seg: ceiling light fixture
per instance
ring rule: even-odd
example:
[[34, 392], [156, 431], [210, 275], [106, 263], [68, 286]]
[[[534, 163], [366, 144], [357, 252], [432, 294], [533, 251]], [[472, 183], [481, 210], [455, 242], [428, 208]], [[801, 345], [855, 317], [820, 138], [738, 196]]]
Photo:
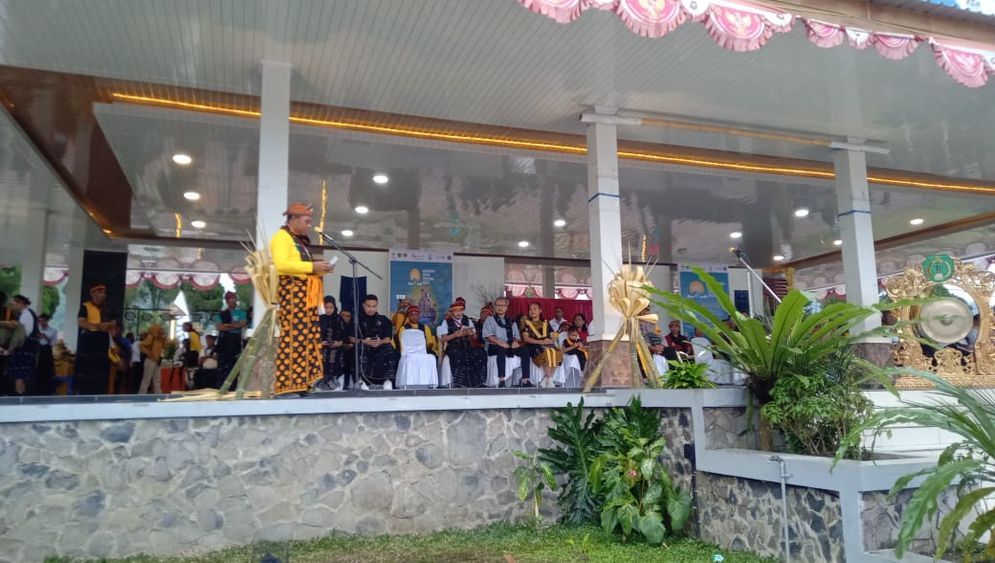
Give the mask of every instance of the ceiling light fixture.
[[359, 205], [354, 208], [354, 209], [357, 214], [362, 214], [360, 215], [366, 214], [369, 212], [369, 208], [367, 206], [363, 205]]
[[734, 231], [729, 234], [730, 239], [741, 239], [742, 237], [742, 232], [738, 231]]
[[190, 222], [191, 226], [197, 229], [202, 229], [206, 227], [206, 222], [202, 220], [194, 220]]
[[843, 242], [841, 239], [837, 239], [833, 241], [833, 245], [836, 246], [842, 246]]
[[558, 219], [554, 220], [553, 225], [558, 228], [562, 228], [566, 226], [567, 222], [566, 220], [561, 218], [562, 219]]
[[794, 211], [794, 216], [798, 218], [803, 218], [808, 216], [810, 212], [809, 209], [805, 208], [799, 208]]
[[518, 246], [521, 248], [526, 248], [530, 245], [529, 241], [522, 240], [524, 241], [518, 241]]
[[188, 191], [183, 193], [184, 198], [190, 201], [198, 201], [201, 197], [200, 193], [193, 191]]
[[914, 226], [918, 226], [923, 224], [925, 219], [921, 218], [917, 218], [910, 219], [909, 223]]
[[191, 164], [193, 160], [191, 156], [187, 154], [183, 153], [177, 153], [172, 156], [172, 161], [176, 164], [183, 166], [186, 166]]
[[[324, 120], [291, 115], [289, 120], [294, 123], [313, 126], [407, 136], [415, 138], [460, 142], [578, 154], [586, 154], [586, 146], [582, 143], [559, 142], [537, 138], [532, 139], [427, 129], [408, 126], [387, 126], [355, 120]], [[836, 176], [829, 166], [781, 166], [762, 163], [745, 163], [739, 159], [716, 159], [689, 155], [625, 150], [619, 150], [617, 155], [621, 158], [699, 167], [804, 177], [832, 179]], [[220, 114], [259, 118], [261, 114], [260, 110], [181, 101], [168, 98], [112, 92], [111, 97], [117, 100], [156, 106], [178, 108]], [[938, 189], [964, 192], [993, 193], [995, 186], [938, 181], [922, 178], [875, 174], [868, 176], [868, 183], [927, 189]]]
[[384, 185], [389, 182], [389, 178], [386, 174], [378, 173], [372, 177], [373, 182], [379, 185]]
[[345, 237], [350, 237], [354, 236], [354, 232], [352, 230], [346, 229], [341, 231], [341, 235]]
[[786, 260], [784, 259], [786, 258], [782, 255], [774, 255], [773, 258], [774, 261], [779, 262]]

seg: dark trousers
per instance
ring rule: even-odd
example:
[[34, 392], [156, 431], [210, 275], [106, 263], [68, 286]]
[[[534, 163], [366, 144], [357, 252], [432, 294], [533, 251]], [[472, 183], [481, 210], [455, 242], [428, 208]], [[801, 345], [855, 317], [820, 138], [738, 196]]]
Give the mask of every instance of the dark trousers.
[[529, 363], [531, 359], [528, 354], [527, 348], [523, 346], [516, 349], [506, 349], [492, 345], [488, 345], [487, 350], [488, 356], [495, 356], [498, 369], [498, 375], [499, 379], [504, 377], [507, 357], [519, 357], [521, 364], [521, 371], [523, 380], [529, 378]]

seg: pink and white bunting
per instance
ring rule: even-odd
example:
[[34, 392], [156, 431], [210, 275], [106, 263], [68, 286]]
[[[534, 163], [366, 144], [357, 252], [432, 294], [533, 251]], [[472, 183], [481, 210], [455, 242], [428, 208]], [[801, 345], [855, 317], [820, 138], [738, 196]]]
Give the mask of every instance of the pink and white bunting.
[[739, 0], [518, 0], [525, 8], [564, 24], [574, 21], [587, 9], [596, 9], [614, 12], [631, 31], [643, 37], [660, 38], [689, 21], [702, 23], [715, 42], [728, 50], [739, 52], [758, 50], [776, 33], [785, 33], [791, 29], [795, 20], [801, 20], [806, 28], [806, 35], [813, 44], [823, 48], [835, 48], [846, 42], [853, 48], [862, 49], [872, 46], [882, 56], [891, 60], [901, 60], [912, 54], [921, 43], [929, 43], [939, 66], [952, 78], [963, 85], [974, 88], [984, 86], [995, 73], [995, 45], [985, 49], [960, 46], [954, 41], [916, 35], [869, 31], [793, 15], [777, 9]]

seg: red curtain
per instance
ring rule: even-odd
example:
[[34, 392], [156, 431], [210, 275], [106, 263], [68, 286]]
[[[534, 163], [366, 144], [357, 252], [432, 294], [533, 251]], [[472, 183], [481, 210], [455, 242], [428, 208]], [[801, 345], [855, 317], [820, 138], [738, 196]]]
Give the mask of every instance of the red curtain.
[[553, 318], [555, 306], [563, 307], [564, 312], [564, 318], [572, 322], [573, 316], [577, 313], [582, 313], [590, 326], [592, 320], [593, 306], [592, 301], [586, 300], [552, 299], [545, 298], [511, 297], [507, 317], [516, 318], [521, 314], [527, 314], [529, 304], [533, 302], [537, 302], [542, 306], [544, 318], [549, 319]]

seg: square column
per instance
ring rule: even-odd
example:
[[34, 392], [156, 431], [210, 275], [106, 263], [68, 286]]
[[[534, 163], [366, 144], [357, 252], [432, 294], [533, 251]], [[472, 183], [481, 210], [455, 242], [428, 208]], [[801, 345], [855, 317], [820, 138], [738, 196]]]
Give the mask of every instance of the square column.
[[[261, 62], [262, 76], [260, 131], [255, 243], [257, 248], [267, 248], [270, 238], [283, 224], [283, 214], [288, 204], [289, 160], [289, 131], [291, 64], [265, 60]], [[256, 293], [254, 304], [254, 324], [259, 321], [265, 306]]]
[[65, 298], [63, 327], [61, 327], [63, 341], [70, 350], [76, 351], [79, 330], [77, 314], [82, 303], [89, 299], [88, 288], [83, 288], [83, 277], [85, 246], [89, 218], [81, 208], [77, 207], [73, 211], [72, 229], [67, 260], [67, 270], [68, 274], [64, 288]]
[[[867, 176], [865, 153], [858, 149], [839, 149], [833, 151], [838, 217], [841, 240], [847, 302], [867, 307], [878, 303], [878, 290], [875, 251]], [[872, 315], [854, 330], [859, 333], [879, 327], [882, 321], [878, 315]]]
[[[590, 365], [595, 365], [621, 327], [622, 317], [609, 303], [607, 285], [622, 265], [622, 248], [616, 124], [596, 121], [587, 125], [588, 199], [593, 317], [590, 339], [591, 351]], [[632, 380], [632, 371], [627, 342], [621, 342], [603, 370], [600, 385], [630, 387]]]

